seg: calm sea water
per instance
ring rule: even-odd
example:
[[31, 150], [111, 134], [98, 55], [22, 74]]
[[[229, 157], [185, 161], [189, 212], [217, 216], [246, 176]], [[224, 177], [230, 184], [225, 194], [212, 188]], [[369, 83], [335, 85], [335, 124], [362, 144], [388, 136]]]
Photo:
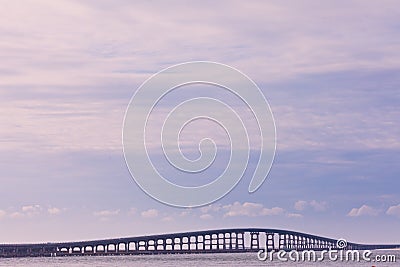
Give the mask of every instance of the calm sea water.
[[164, 255], [144, 255], [126, 256], [70, 257], [48, 258], [24, 258], [0, 259], [0, 266], [13, 266], [17, 267], [28, 266], [71, 266], [73, 267], [78, 266], [82, 267], [93, 266], [169, 266], [188, 266], [192, 267], [217, 266], [239, 266], [243, 267], [252, 266], [339, 266], [387, 266], [389, 267], [400, 266], [400, 251], [386, 251], [374, 252], [372, 257], [377, 254], [384, 255], [395, 255], [397, 263], [358, 262], [334, 262], [327, 260], [320, 262], [278, 262], [277, 260], [264, 262], [258, 260], [256, 253], [224, 254], [186, 254]]

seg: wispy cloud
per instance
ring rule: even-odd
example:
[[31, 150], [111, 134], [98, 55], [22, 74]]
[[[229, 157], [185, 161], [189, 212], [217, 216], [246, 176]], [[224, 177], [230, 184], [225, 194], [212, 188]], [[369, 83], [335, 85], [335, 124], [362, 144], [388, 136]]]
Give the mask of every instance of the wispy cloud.
[[303, 215], [298, 213], [288, 213], [286, 216], [290, 218], [303, 218]]
[[398, 205], [397, 205], [389, 207], [387, 211], [386, 212], [387, 215], [397, 216], [400, 217], [400, 204]]
[[99, 217], [108, 217], [115, 216], [120, 214], [120, 210], [118, 209], [116, 210], [103, 210], [94, 212], [93, 215]]
[[29, 214], [35, 214], [41, 211], [42, 209], [43, 208], [39, 205], [27, 205], [29, 206], [24, 206], [21, 208], [22, 212]]
[[245, 216], [252, 217], [263, 216], [280, 215], [284, 213], [284, 209], [283, 209], [279, 207], [267, 208], [262, 205], [263, 204], [257, 203], [246, 202], [242, 204], [239, 202], [235, 202], [235, 203], [223, 206], [224, 212], [225, 210], [224, 216], [226, 217]]
[[[8, 120], [0, 122], [4, 129], [11, 129], [10, 134], [19, 140], [8, 145], [22, 149], [27, 146], [19, 145], [21, 141], [28, 142], [26, 133], [21, 139], [14, 135], [16, 131], [30, 132], [30, 140], [41, 138], [40, 146], [46, 143], [63, 149], [120, 148], [119, 140], [121, 117], [134, 87], [144, 81], [151, 74], [173, 63], [196, 59], [211, 59], [235, 65], [263, 84], [271, 81], [288, 80], [304, 75], [345, 72], [356, 70], [380, 70], [400, 68], [396, 35], [397, 8], [390, 8], [375, 4], [362, 5], [357, 1], [350, 1], [345, 13], [339, 6], [321, 3], [315, 16], [312, 5], [305, 3], [290, 7], [280, 3], [254, 3], [244, 9], [254, 15], [245, 17], [242, 4], [222, 1], [215, 10], [198, 18], [190, 7], [180, 6], [173, 9], [160, 3], [152, 5], [144, 4], [132, 6], [126, 3], [113, 6], [99, 4], [62, 1], [56, 6], [50, 1], [42, 1], [39, 5], [10, 3], [7, 9], [0, 12], [2, 47], [4, 70], [0, 72], [2, 87], [0, 93], [7, 101], [1, 103], [13, 117], [19, 128]], [[400, 145], [393, 131], [379, 131], [376, 126], [382, 116], [392, 122], [398, 112], [381, 112], [377, 109], [369, 113], [369, 120], [365, 120], [363, 112], [314, 112], [314, 109], [295, 106], [295, 100], [285, 98], [285, 106], [275, 102], [274, 109], [278, 117], [281, 137], [287, 141], [280, 148], [306, 145], [320, 147], [332, 144], [332, 139], [317, 134], [322, 127], [340, 134], [339, 139], [345, 145], [378, 147]], [[333, 103], [338, 101], [337, 94], [325, 95], [313, 94], [314, 103]], [[352, 135], [349, 128], [355, 122], [362, 123], [369, 134]], [[366, 16], [375, 22], [373, 27], [366, 28], [360, 23]], [[329, 31], [321, 31], [321, 19], [326, 25], [336, 25]], [[339, 91], [348, 99], [349, 93], [347, 88]], [[221, 16], [218, 8], [231, 15]], [[196, 8], [203, 9], [203, 4], [195, 4]], [[219, 39], [220, 45], [214, 43], [215, 38]], [[66, 109], [55, 112], [56, 107]], [[109, 19], [99, 22], [100, 17]], [[51, 115], [46, 118], [39, 114]], [[21, 16], [25, 22], [21, 24]]]
[[47, 210], [49, 214], [54, 215], [58, 215], [62, 212], [61, 209], [54, 207], [50, 208], [47, 209]]
[[159, 213], [157, 209], [151, 209], [141, 212], [141, 216], [144, 218], [154, 218], [158, 217]]
[[47, 214], [45, 213], [52, 215], [60, 214], [61, 213], [61, 209], [54, 207], [50, 207], [46, 209], [42, 206], [37, 204], [33, 205], [26, 205], [21, 207], [17, 209], [13, 208], [10, 209], [9, 212], [1, 211], [0, 209], [0, 217], [6, 217], [6, 215], [10, 218], [14, 219], [29, 218], [35, 217], [38, 216], [44, 216]]
[[42, 212], [43, 209], [42, 206], [35, 204], [37, 205], [30, 205], [22, 206], [20, 210], [12, 213], [10, 215], [11, 218], [15, 218], [32, 217], [38, 215]]
[[302, 211], [309, 207], [316, 211], [325, 211], [327, 207], [327, 203], [324, 201], [318, 201], [314, 200], [308, 201], [300, 200], [296, 202], [295, 202], [294, 206], [295, 210], [300, 211]]
[[300, 200], [298, 201], [294, 204], [294, 208], [299, 211], [301, 211], [305, 209], [308, 203], [306, 202], [308, 201]]
[[221, 210], [222, 209], [222, 205], [220, 204], [212, 204], [201, 208], [200, 209], [202, 213], [215, 212], [217, 212]]
[[363, 205], [359, 208], [353, 208], [348, 214], [348, 216], [352, 217], [367, 216], [376, 216], [380, 213], [379, 210], [376, 209], [367, 205]]

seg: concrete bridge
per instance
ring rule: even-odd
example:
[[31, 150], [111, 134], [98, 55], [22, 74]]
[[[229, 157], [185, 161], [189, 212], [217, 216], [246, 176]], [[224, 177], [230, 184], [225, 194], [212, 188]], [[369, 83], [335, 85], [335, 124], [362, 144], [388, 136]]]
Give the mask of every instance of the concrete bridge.
[[155, 235], [98, 240], [74, 242], [46, 243], [42, 244], [0, 244], [0, 257], [48, 257], [71, 256], [93, 256], [116, 255], [161, 254], [184, 253], [227, 253], [250, 252], [257, 252], [261, 249], [267, 248], [269, 250], [300, 250], [349, 249], [361, 250], [388, 249], [396, 249], [400, 248], [400, 244], [394, 245], [372, 245], [352, 243], [348, 242], [346, 247], [338, 247], [338, 240], [309, 234], [285, 230], [258, 228], [240, 228], [236, 229], [223, 229]]

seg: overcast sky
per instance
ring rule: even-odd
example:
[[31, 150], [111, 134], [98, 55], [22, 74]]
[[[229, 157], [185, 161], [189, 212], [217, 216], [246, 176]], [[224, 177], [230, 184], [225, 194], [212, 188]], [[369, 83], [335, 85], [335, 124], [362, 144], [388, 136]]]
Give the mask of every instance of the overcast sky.
[[[400, 75], [400, 4], [396, 1], [202, 1], [190, 4], [185, 1], [135, 3], [131, 1], [0, 1], [0, 243], [76, 240], [218, 228], [257, 227], [289, 229], [357, 242], [400, 243]], [[141, 191], [131, 177], [125, 164], [122, 147], [122, 125], [126, 108], [136, 89], [153, 74], [171, 65], [194, 60], [215, 61], [235, 67], [253, 79], [268, 100], [275, 118], [277, 137], [276, 157], [268, 179], [256, 193], [248, 194], [247, 189], [256, 160], [251, 158], [248, 172], [236, 188], [225, 197], [209, 206], [191, 209], [173, 208], [157, 202]], [[198, 143], [189, 130], [185, 144], [188, 157], [196, 157]], [[207, 135], [208, 124], [198, 124], [196, 135]], [[186, 97], [196, 95], [195, 89], [189, 93], [181, 91]], [[152, 157], [162, 165], [162, 157], [156, 154]], [[160, 112], [172, 105], [166, 100]], [[211, 94], [220, 94], [217, 90], [208, 88]], [[170, 102], [181, 98], [172, 95]], [[226, 157], [221, 155], [221, 166]]]

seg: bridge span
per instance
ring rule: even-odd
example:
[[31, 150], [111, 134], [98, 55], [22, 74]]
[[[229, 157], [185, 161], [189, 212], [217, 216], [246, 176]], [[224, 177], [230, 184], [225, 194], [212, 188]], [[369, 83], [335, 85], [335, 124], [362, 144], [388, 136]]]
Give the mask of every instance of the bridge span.
[[399, 249], [400, 245], [389, 244], [383, 245], [361, 244], [348, 242], [346, 248], [338, 247], [338, 240], [309, 234], [286, 230], [259, 228], [239, 228], [237, 229], [224, 229], [200, 231], [164, 234], [99, 240], [35, 244], [0, 244], [0, 257], [48, 257], [71, 256], [94, 256], [117, 255], [160, 254], [185, 253], [224, 253], [257, 252], [261, 249], [267, 248], [269, 250], [296, 250], [300, 251], [304, 250], [347, 249], [361, 250], [388, 249]]

